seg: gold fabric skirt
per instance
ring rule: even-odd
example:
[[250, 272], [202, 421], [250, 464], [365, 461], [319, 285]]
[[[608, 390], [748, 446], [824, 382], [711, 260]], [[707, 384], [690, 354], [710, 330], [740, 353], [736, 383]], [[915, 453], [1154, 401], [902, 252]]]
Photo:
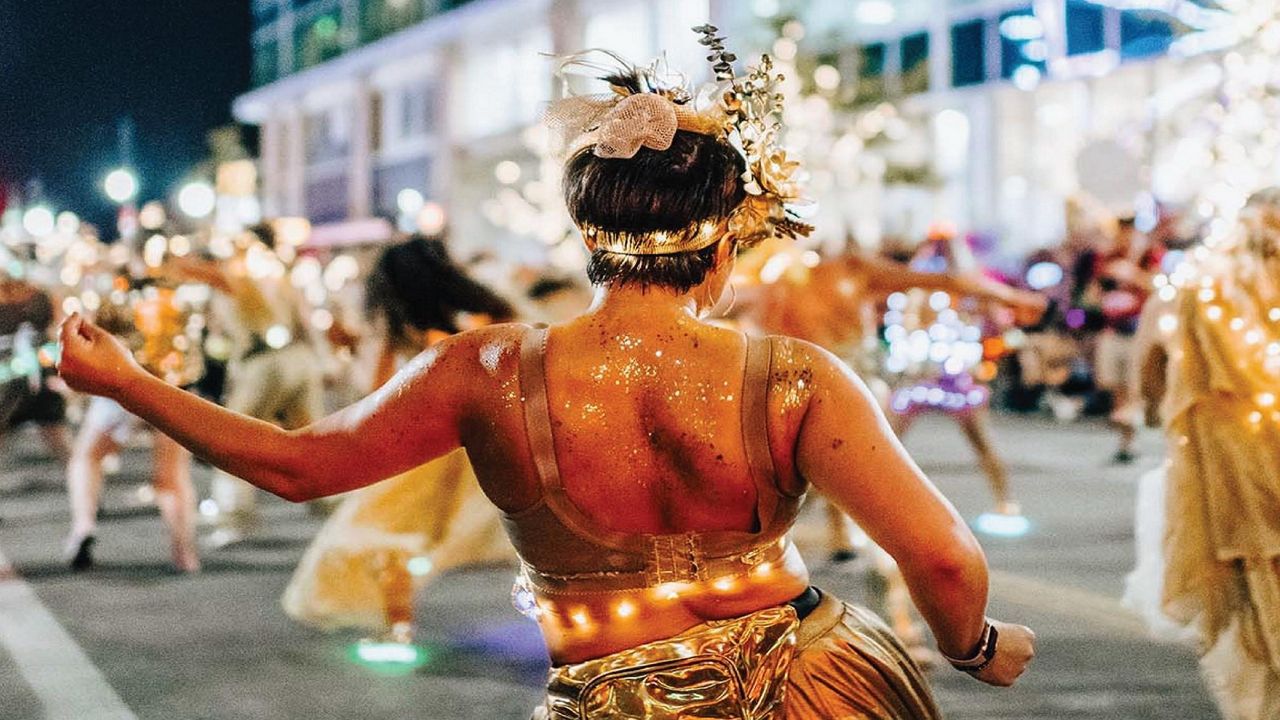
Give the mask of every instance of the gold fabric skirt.
[[870, 612], [823, 593], [820, 605], [797, 626], [790, 607], [768, 610], [734, 620], [705, 623], [668, 640], [648, 644], [591, 661], [551, 669], [547, 701], [533, 714], [533, 720], [713, 720], [732, 718], [743, 720], [933, 720], [941, 717], [924, 676], [886, 625]]
[[[326, 630], [350, 628], [374, 631], [386, 630], [393, 614], [387, 603], [411, 603], [413, 594], [448, 569], [473, 564], [514, 561], [514, 554], [502, 530], [499, 512], [484, 496], [464, 451], [460, 449], [417, 468], [346, 496], [309, 546], [280, 600], [286, 613], [296, 621]], [[411, 576], [406, 563], [413, 558], [426, 559], [415, 572]], [[396, 583], [408, 586], [396, 591]]]

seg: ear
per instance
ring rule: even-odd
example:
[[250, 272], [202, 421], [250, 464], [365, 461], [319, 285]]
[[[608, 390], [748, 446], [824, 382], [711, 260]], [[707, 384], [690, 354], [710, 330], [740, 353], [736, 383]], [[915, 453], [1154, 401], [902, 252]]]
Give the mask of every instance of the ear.
[[716, 252], [716, 263], [718, 267], [723, 266], [734, 257], [736, 246], [736, 236], [731, 233], [725, 233], [718, 241]]

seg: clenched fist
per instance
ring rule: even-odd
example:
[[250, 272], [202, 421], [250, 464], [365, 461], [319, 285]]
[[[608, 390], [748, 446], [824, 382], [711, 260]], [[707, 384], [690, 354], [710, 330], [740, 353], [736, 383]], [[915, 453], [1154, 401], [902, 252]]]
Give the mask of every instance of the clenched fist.
[[992, 621], [993, 625], [997, 632], [996, 653], [990, 664], [974, 675], [976, 679], [988, 684], [1000, 687], [1011, 687], [1026, 670], [1035, 655], [1036, 636], [1032, 630], [1024, 626]]
[[59, 374], [72, 389], [81, 392], [113, 398], [134, 379], [145, 372], [136, 362], [131, 352], [119, 339], [75, 313], [65, 320], [60, 331], [60, 359], [58, 364]]

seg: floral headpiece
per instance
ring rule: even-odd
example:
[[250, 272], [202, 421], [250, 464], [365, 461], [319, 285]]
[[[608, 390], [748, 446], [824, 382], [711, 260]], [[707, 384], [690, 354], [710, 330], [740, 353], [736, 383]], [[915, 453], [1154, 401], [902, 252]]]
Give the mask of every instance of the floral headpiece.
[[[738, 58], [726, 50], [715, 26], [703, 25], [693, 29], [703, 37], [698, 41], [709, 49], [716, 82], [695, 98], [683, 76], [670, 71], [661, 58], [643, 69], [606, 50], [590, 50], [564, 58], [558, 73], [563, 78], [586, 71], [609, 84], [610, 93], [571, 96], [551, 104], [545, 117], [553, 147], [566, 157], [590, 145], [596, 157], [631, 159], [643, 146], [660, 152], [670, 148], [677, 130], [722, 137], [742, 153], [747, 167], [742, 179], [748, 196], [729, 217], [729, 228], [742, 247], [750, 247], [776, 236], [795, 238], [809, 235], [814, 227], [800, 220], [796, 210], [804, 203], [798, 163], [789, 160], [779, 143], [783, 97], [778, 88], [784, 76], [774, 74], [772, 60], [766, 55], [742, 77], [735, 76], [731, 64]], [[581, 228], [596, 247], [612, 252], [635, 255], [655, 255], [694, 251], [710, 246], [719, 236], [717, 223], [703, 220], [681, 230], [644, 233], [624, 233], [591, 226]]]

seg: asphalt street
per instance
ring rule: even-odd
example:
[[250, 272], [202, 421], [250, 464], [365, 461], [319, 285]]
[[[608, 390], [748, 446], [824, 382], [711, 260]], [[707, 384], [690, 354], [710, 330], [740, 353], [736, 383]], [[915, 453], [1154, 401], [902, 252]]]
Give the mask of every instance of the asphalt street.
[[[61, 468], [46, 457], [34, 434], [10, 436], [0, 450], [0, 718], [117, 719], [359, 718], [373, 720], [526, 718], [538, 698], [547, 663], [536, 628], [509, 606], [510, 567], [471, 568], [448, 574], [418, 597], [418, 635], [426, 661], [414, 671], [371, 666], [354, 660], [355, 634], [330, 635], [294, 624], [280, 610], [278, 597], [320, 520], [301, 507], [265, 498], [267, 529], [250, 544], [204, 553], [205, 570], [192, 577], [170, 572], [164, 531], [155, 510], [139, 497], [150, 457], [143, 446], [130, 449], [106, 490], [94, 571], [73, 575], [60, 557], [68, 520]], [[1013, 690], [993, 690], [947, 668], [930, 673], [946, 717], [956, 720], [1131, 720], [1148, 719], [1209, 720], [1217, 716], [1199, 680], [1192, 648], [1150, 641], [1141, 623], [1118, 603], [1132, 560], [1132, 508], [1139, 474], [1163, 460], [1159, 437], [1144, 435], [1139, 463], [1122, 468], [1107, 464], [1114, 442], [1098, 424], [1059, 425], [1040, 418], [1002, 417], [996, 421], [996, 441], [1008, 463], [1031, 528], [1023, 538], [983, 537], [992, 567], [992, 616], [1030, 624], [1040, 636], [1040, 653], [1031, 671]], [[989, 497], [961, 435], [944, 417], [919, 422], [907, 442], [917, 459], [968, 519], [989, 508]], [[810, 552], [816, 583], [854, 601], [865, 596], [866, 574], [859, 563], [831, 564], [816, 551]], [[797, 532], [801, 540], [818, 537], [821, 517], [811, 509]], [[200, 467], [196, 479], [207, 489], [208, 469]]]

